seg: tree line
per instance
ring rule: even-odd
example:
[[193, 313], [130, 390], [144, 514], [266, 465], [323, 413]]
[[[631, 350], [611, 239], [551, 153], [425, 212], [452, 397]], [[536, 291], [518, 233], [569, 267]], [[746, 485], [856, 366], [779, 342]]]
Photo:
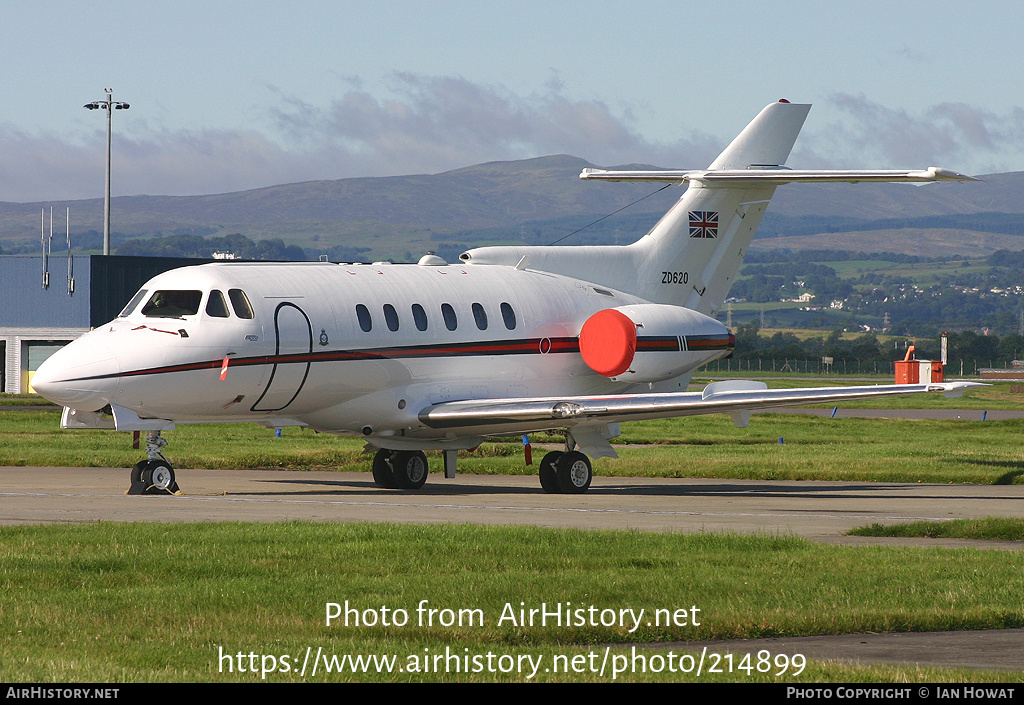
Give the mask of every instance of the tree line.
[[222, 236], [206, 237], [190, 234], [177, 234], [147, 238], [139, 238], [126, 240], [117, 247], [115, 253], [119, 255], [140, 256], [210, 258], [216, 252], [230, 252], [238, 259], [286, 261], [303, 261], [307, 259], [305, 251], [297, 245], [288, 245], [280, 238], [276, 238], [254, 241], [239, 233]]
[[[782, 360], [819, 360], [825, 357], [873, 362], [890, 362], [903, 359], [909, 345], [914, 345], [916, 359], [940, 359], [940, 337], [914, 338], [905, 337], [880, 340], [873, 332], [850, 338], [844, 338], [842, 329], [833, 330], [826, 336], [801, 338], [790, 332], [777, 332], [771, 335], [762, 335], [758, 321], [740, 325], [735, 331], [736, 341], [734, 357]], [[1009, 365], [1012, 361], [1024, 359], [1024, 336], [1017, 334], [1003, 335], [982, 335], [971, 331], [947, 332], [947, 359], [977, 360], [996, 366]]]

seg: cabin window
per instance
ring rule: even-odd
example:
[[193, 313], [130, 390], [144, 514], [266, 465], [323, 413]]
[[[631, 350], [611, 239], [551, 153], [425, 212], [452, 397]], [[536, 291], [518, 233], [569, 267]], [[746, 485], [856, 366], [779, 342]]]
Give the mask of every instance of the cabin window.
[[212, 290], [205, 309], [207, 314], [212, 317], [225, 318], [229, 317], [229, 313], [226, 301], [222, 292], [218, 290]]
[[170, 317], [175, 318], [194, 315], [198, 313], [202, 297], [202, 292], [194, 290], [160, 290], [154, 293], [142, 310], [142, 314], [149, 317]]
[[121, 312], [118, 317], [127, 317], [138, 305], [148, 292], [144, 289], [142, 289], [135, 294], [135, 295], [128, 303]]
[[411, 307], [413, 317], [416, 328], [420, 331], [426, 331], [428, 326], [427, 316], [423, 307], [419, 304], [415, 302]]
[[487, 316], [483, 306], [479, 303], [472, 303], [472, 310], [476, 325], [479, 330], [487, 330]]
[[368, 308], [363, 304], [358, 304], [356, 307], [357, 320], [362, 331], [366, 332], [370, 332], [372, 328], [372, 320]]
[[383, 311], [386, 323], [386, 324], [390, 331], [394, 332], [399, 329], [399, 320], [397, 312], [393, 305], [389, 304], [383, 304]]
[[516, 327], [516, 315], [511, 305], [507, 302], [503, 302], [500, 307], [505, 327], [509, 330], [514, 330]]
[[245, 319], [253, 319], [254, 315], [253, 310], [245, 293], [239, 289], [230, 289], [228, 295], [235, 314], [238, 318]]
[[456, 312], [450, 304], [444, 302], [441, 307], [442, 316], [446, 326], [449, 331], [455, 331], [457, 327], [457, 319]]

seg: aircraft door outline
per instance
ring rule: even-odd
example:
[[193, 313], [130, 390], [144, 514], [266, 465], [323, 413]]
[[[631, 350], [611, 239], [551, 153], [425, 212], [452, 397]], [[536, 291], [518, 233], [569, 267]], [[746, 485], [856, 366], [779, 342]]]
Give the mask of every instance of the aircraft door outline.
[[286, 301], [278, 304], [274, 312], [275, 348], [274, 363], [265, 390], [249, 409], [254, 412], [273, 412], [283, 410], [295, 400], [301, 391], [308, 376], [312, 361], [307, 357], [305, 362], [282, 362], [280, 356], [294, 354], [307, 355], [313, 352], [313, 335], [311, 322], [303, 310], [297, 304]]

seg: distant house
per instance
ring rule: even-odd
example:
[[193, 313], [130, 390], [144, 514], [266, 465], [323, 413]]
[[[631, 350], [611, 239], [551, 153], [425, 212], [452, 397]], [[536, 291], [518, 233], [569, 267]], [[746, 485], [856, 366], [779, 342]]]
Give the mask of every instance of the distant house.
[[804, 292], [795, 298], [789, 299], [784, 299], [781, 301], [788, 302], [808, 303], [815, 298], [815, 295], [809, 292]]

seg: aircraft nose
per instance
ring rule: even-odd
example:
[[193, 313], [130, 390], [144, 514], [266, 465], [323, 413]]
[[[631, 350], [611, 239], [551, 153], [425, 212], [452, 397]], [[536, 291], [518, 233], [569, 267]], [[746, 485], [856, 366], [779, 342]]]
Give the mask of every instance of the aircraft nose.
[[118, 361], [110, 347], [98, 345], [88, 335], [69, 344], [52, 355], [42, 363], [32, 377], [32, 388], [43, 397], [57, 404], [80, 410], [95, 411], [109, 404], [117, 388], [119, 369]]

